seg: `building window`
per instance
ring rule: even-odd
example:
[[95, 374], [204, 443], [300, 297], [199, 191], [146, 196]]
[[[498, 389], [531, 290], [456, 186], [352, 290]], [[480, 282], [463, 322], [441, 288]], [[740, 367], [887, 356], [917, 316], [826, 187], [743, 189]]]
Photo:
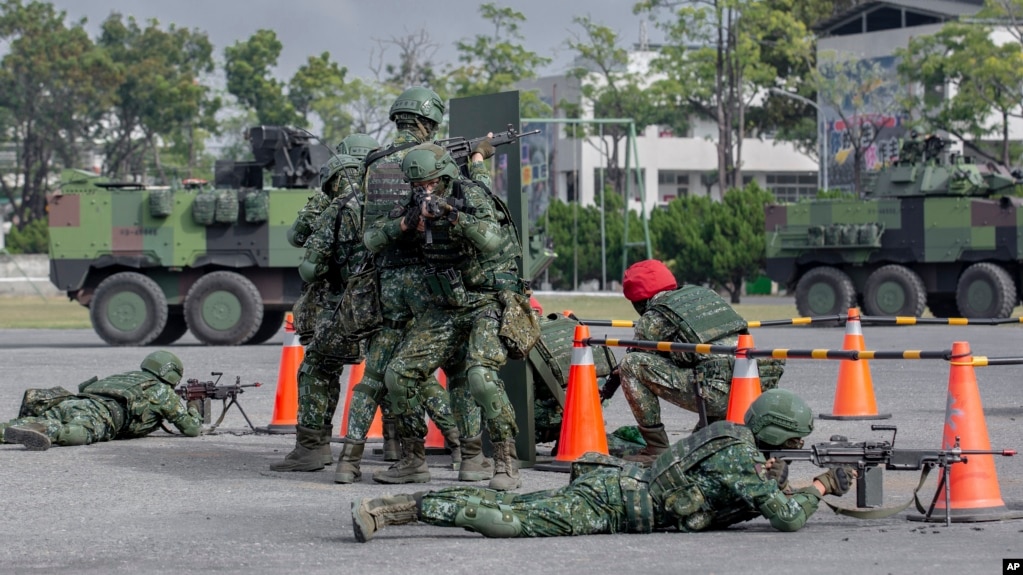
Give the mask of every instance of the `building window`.
[[818, 190], [817, 174], [813, 172], [804, 172], [800, 173], [766, 173], [766, 188], [773, 193], [778, 202], [796, 202], [802, 199], [815, 198]]
[[690, 172], [667, 170], [660, 170], [658, 173], [658, 199], [659, 203], [667, 203], [678, 197], [684, 197], [689, 195], [690, 177]]
[[[631, 185], [630, 189], [633, 195], [634, 201], [640, 201], [640, 187], [641, 181], [645, 182], [645, 168], [641, 169], [637, 171], [636, 168], [629, 168], [633, 177], [630, 185], [623, 181], [623, 186]], [[600, 198], [601, 175], [604, 179], [604, 182], [608, 185], [614, 185], [608, 169], [594, 169], [594, 190], [595, 198]], [[624, 194], [627, 190], [623, 188], [622, 193]], [[648, 195], [650, 190], [645, 190]]]

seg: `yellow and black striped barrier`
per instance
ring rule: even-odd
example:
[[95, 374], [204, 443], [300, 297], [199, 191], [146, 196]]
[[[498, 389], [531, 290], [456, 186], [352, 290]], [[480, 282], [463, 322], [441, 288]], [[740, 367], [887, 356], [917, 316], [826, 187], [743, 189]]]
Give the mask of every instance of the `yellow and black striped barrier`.
[[[954, 325], [952, 326], [1023, 324], [1023, 317], [997, 318], [922, 318], [907, 316], [859, 316], [860, 324], [881, 325]], [[844, 325], [848, 319], [846, 315], [830, 315], [826, 316], [800, 317], [786, 319], [768, 320], [755, 320], [746, 322], [749, 328], [793, 325], [798, 326], [819, 323], [836, 323]], [[631, 328], [635, 326], [635, 321], [629, 320], [578, 319], [581, 324], [590, 326], [599, 327]]]
[[[847, 360], [900, 359], [908, 360], [925, 359], [933, 359], [952, 360], [952, 350], [929, 351], [919, 350], [891, 351], [811, 349], [752, 349], [745, 350], [749, 358], [759, 357], [781, 359], [812, 359]], [[739, 348], [735, 346], [684, 343], [663, 341], [617, 339], [610, 338], [589, 338], [582, 341], [583, 345], [601, 345], [611, 347], [624, 347], [654, 351], [671, 352], [683, 352], [705, 354], [735, 355]]]

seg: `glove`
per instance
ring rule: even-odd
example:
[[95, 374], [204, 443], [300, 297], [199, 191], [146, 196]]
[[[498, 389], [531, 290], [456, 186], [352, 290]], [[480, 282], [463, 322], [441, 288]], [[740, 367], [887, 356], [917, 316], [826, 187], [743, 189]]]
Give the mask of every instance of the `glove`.
[[841, 496], [847, 493], [850, 489], [853, 483], [856, 473], [852, 468], [846, 467], [840, 467], [836, 468], [831, 468], [826, 472], [813, 478], [821, 482], [825, 488], [825, 494], [831, 494]]
[[492, 144], [489, 137], [488, 137], [475, 144], [471, 151], [472, 154], [479, 153], [483, 155], [484, 159], [487, 159], [493, 157], [495, 153], [495, 148]]
[[779, 487], [784, 490], [787, 485], [789, 472], [789, 468], [787, 462], [783, 460], [775, 459], [771, 463], [771, 467], [767, 470], [766, 475], [769, 480], [774, 479]]

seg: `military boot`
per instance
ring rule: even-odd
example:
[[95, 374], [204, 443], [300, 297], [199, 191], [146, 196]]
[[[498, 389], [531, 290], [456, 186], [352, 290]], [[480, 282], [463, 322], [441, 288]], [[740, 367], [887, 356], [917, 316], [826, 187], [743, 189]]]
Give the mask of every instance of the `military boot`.
[[485, 457], [482, 452], [482, 433], [474, 437], [461, 439], [461, 446], [462, 460], [459, 467], [458, 481], [477, 481], [488, 480], [494, 476], [493, 460]]
[[494, 444], [495, 472], [489, 483], [489, 488], [499, 491], [508, 491], [516, 489], [521, 486], [515, 440], [511, 438]]
[[334, 462], [331, 449], [332, 426], [328, 425], [322, 431], [320, 439], [320, 453], [323, 459], [324, 466], [331, 466]]
[[442, 432], [445, 439], [445, 446], [450, 452], [452, 464], [452, 469], [457, 470], [459, 469], [462, 458], [461, 451], [461, 444], [459, 430], [455, 427], [454, 427]]
[[384, 461], [398, 461], [401, 456], [401, 449], [397, 429], [397, 421], [395, 417], [386, 416], [382, 418], [382, 427], [383, 443], [382, 452]]
[[359, 482], [361, 479], [361, 471], [360, 467], [365, 445], [365, 441], [346, 438], [343, 449], [339, 458], [335, 471], [334, 482], [341, 484], [347, 484]]
[[46, 433], [46, 426], [39, 423], [24, 423], [24, 424], [8, 427], [4, 431], [4, 442], [10, 444], [23, 444], [27, 450], [40, 451], [46, 451], [51, 445], [51, 441]]
[[294, 449], [287, 455], [283, 461], [270, 466], [270, 470], [279, 472], [300, 471], [318, 471], [324, 468], [324, 460], [321, 450], [321, 444], [322, 430], [317, 430], [298, 425], [296, 429], [296, 444]]
[[376, 532], [388, 525], [401, 525], [415, 522], [418, 518], [416, 498], [412, 495], [405, 494], [370, 499], [366, 498], [358, 499], [352, 502], [351, 509], [353, 529], [356, 540], [363, 543], [372, 539]]
[[374, 482], [391, 484], [412, 483], [424, 483], [429, 482], [431, 477], [427, 466], [425, 452], [425, 439], [402, 439], [400, 443], [402, 450], [402, 456], [400, 460], [391, 466], [388, 470], [373, 474]]
[[663, 424], [658, 424], [650, 427], [638, 426], [641, 434], [646, 442], [646, 447], [634, 455], [625, 455], [623, 459], [639, 463], [643, 465], [649, 465], [661, 454], [668, 450], [670, 443]]

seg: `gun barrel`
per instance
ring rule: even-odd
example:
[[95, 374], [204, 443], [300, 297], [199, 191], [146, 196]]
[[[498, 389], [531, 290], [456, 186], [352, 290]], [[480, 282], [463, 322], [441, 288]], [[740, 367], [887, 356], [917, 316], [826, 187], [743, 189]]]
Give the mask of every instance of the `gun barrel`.
[[1003, 450], [960, 450], [961, 455], [997, 455], [1007, 457], [1016, 456], [1017, 450], [1005, 449]]

